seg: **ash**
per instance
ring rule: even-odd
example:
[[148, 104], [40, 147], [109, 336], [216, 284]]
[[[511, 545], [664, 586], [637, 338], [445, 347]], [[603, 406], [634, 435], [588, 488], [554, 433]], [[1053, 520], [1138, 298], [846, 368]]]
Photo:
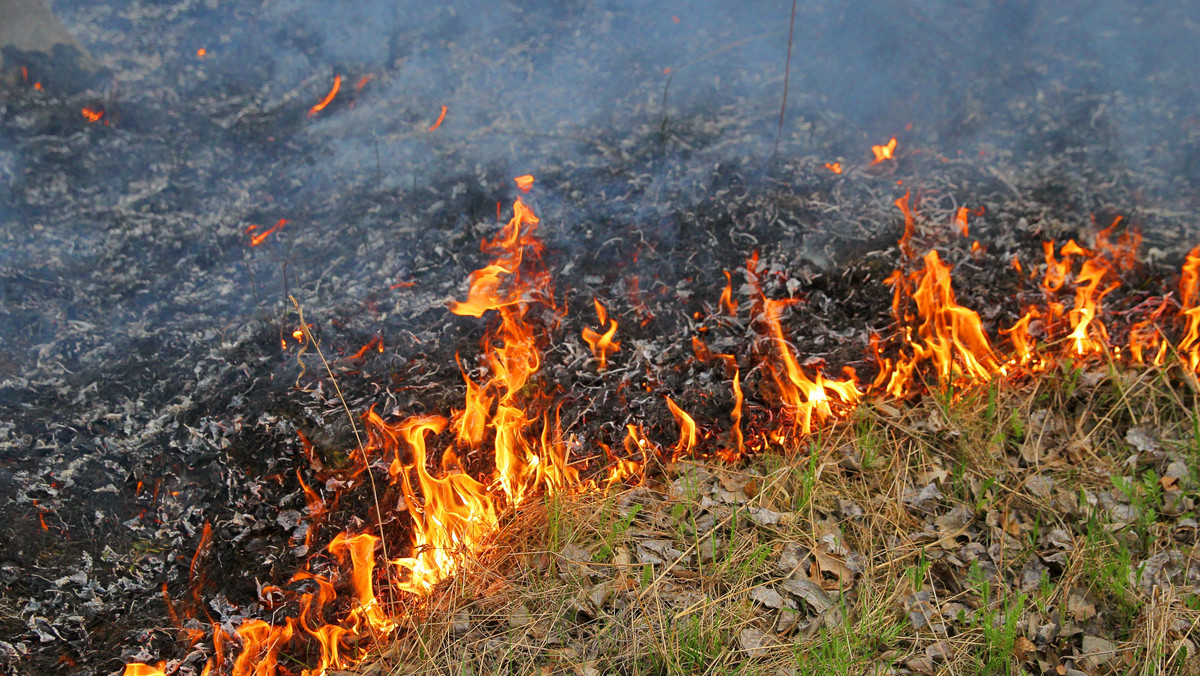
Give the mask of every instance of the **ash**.
[[[908, 191], [919, 199], [919, 243], [955, 262], [955, 291], [993, 330], [1018, 318], [1024, 280], [1009, 262], [1038, 263], [1044, 239], [1088, 238], [1118, 215], [1145, 232], [1144, 265], [1109, 302], [1128, 307], [1164, 289], [1197, 233], [1200, 127], [1191, 116], [1199, 89], [1189, 64], [1158, 51], [1197, 37], [1174, 3], [996, 3], [976, 11], [934, 3], [801, 3], [787, 109], [776, 147], [788, 16], [776, 5], [635, 7], [640, 3], [499, 3], [459, 8], [369, 2], [340, 14], [293, 1], [243, 7], [211, 2], [104, 2], [58, 7], [66, 23], [114, 75], [103, 88], [75, 94], [25, 88], [0, 95], [0, 496], [0, 668], [16, 673], [112, 673], [130, 660], [189, 659], [163, 597], [189, 616], [227, 625], [268, 614], [257, 599], [260, 586], [286, 580], [305, 560], [303, 498], [296, 471], [310, 466], [301, 433], [323, 463], [336, 465], [355, 442], [324, 367], [291, 336], [300, 321], [288, 296], [300, 302], [353, 412], [447, 413], [463, 393], [455, 353], [473, 370], [483, 326], [444, 310], [482, 260], [477, 243], [497, 228], [496, 205], [510, 214], [514, 175], [538, 177], [528, 201], [538, 213], [565, 318], [547, 347], [539, 387], [558, 390], [568, 402], [562, 418], [585, 448], [618, 443], [626, 422], [637, 421], [664, 439], [675, 430], [663, 394], [700, 417], [728, 408], [709, 386], [720, 375], [692, 359], [689, 337], [701, 332], [716, 351], [737, 352], [759, 329], [717, 318], [717, 298], [731, 270], [735, 295], [749, 301], [745, 260], [758, 251], [756, 275], [770, 297], [796, 297], [784, 323], [806, 363], [870, 373], [869, 333], [887, 331], [889, 292], [881, 281], [898, 264], [902, 219], [892, 202]], [[598, 374], [579, 332], [594, 323], [593, 296], [620, 320], [623, 347], [609, 370]], [[895, 135], [897, 158], [872, 166], [869, 147]], [[968, 239], [950, 224], [959, 205], [973, 209]], [[341, 74], [343, 88], [326, 110], [307, 115]], [[348, 499], [330, 521], [352, 525], [356, 506]], [[766, 410], [750, 375], [746, 406]], [[251, 239], [282, 219], [288, 221], [255, 247]], [[212, 545], [196, 555], [206, 522], [212, 525]], [[82, 107], [105, 111], [99, 122], [86, 122]], [[445, 104], [446, 121], [428, 132]]]

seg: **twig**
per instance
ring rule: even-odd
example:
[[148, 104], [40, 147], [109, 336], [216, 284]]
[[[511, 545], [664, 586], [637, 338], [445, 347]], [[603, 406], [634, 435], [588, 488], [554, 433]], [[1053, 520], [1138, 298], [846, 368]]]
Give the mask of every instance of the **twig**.
[[774, 143], [771, 157], [773, 158], [777, 155], [779, 143], [781, 138], [787, 104], [790, 75], [790, 61], [792, 52], [797, 0], [793, 0], [791, 10], [791, 14], [789, 26], [787, 53], [785, 63], [785, 74], [781, 106], [776, 137]]
[[356, 444], [363, 461], [371, 486], [376, 512], [382, 551], [385, 561], [388, 557], [382, 523], [382, 514], [375, 480], [370, 468], [370, 462], [354, 417], [335, 378], [329, 365], [304, 318], [303, 309], [293, 296], [289, 295], [289, 299], [293, 304], [299, 316], [300, 328], [309, 344], [313, 346], [327, 371], [331, 382], [347, 416], [356, 440]]

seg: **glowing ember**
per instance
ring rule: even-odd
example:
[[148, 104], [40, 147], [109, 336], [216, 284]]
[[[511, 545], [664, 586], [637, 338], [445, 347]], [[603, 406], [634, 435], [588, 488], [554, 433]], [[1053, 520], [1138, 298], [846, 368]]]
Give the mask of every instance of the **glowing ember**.
[[434, 124], [427, 129], [428, 132], [432, 132], [439, 128], [445, 119], [448, 111], [448, 106], [444, 105], [440, 108], [440, 113]]
[[840, 162], [835, 162], [831, 163], [825, 163], [824, 166], [825, 168], [835, 174], [841, 174], [843, 170]]
[[897, 139], [893, 137], [884, 145], [874, 145], [871, 149], [874, 155], [874, 159], [871, 164], [877, 164], [893, 158], [894, 152], [897, 146]]
[[[589, 328], [583, 328], [582, 337], [588, 344], [598, 363], [598, 369], [602, 371], [606, 369], [608, 356], [620, 350], [620, 343], [612, 341], [618, 327], [618, 321], [609, 319], [606, 309], [599, 301], [594, 299], [594, 307], [604, 334]], [[610, 324], [605, 331], [604, 324]]]
[[196, 53], [198, 58], [204, 58], [207, 54], [207, 50], [204, 48], [199, 48]]
[[308, 111], [308, 117], [313, 117], [327, 107], [336, 97], [341, 85], [341, 75], [336, 75], [331, 89], [325, 97]]
[[88, 123], [94, 123], [99, 121], [104, 115], [105, 111], [91, 108], [85, 107], [81, 109], [81, 114]]

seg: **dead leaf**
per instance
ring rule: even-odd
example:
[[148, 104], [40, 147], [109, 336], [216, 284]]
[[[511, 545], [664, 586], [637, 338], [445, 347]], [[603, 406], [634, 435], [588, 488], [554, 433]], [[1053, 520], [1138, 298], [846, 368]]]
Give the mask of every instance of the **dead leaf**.
[[817, 613], [821, 613], [833, 606], [833, 601], [822, 587], [808, 580], [797, 580], [789, 579], [781, 582], [779, 588], [786, 593], [796, 599], [804, 601]]
[[761, 586], [753, 588], [748, 595], [752, 600], [768, 608], [777, 609], [783, 608], [786, 603], [786, 601], [780, 594], [770, 587]]
[[1027, 638], [1023, 635], [1018, 635], [1014, 641], [1013, 650], [1014, 657], [1019, 661], [1026, 661], [1030, 655], [1036, 653], [1036, 646]]
[[1138, 452], [1145, 453], [1157, 451], [1159, 447], [1159, 436], [1156, 430], [1149, 426], [1143, 425], [1139, 425], [1128, 429], [1125, 437], [1125, 441], [1135, 448]]
[[763, 508], [754, 506], [750, 506], [745, 509], [749, 519], [753, 522], [761, 526], [786, 525], [793, 522], [796, 518], [796, 514], [776, 512]]
[[770, 648], [776, 645], [773, 638], [752, 625], [744, 628], [738, 633], [738, 640], [741, 647], [750, 657], [755, 658], [764, 656], [769, 652]]

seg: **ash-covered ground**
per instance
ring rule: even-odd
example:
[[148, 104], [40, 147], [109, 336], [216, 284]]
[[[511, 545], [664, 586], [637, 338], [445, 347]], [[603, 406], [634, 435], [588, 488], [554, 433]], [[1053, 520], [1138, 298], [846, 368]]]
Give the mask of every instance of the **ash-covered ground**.
[[[778, 139], [790, 3], [574, 2], [466, 3], [137, 2], [53, 3], [66, 24], [110, 71], [104, 86], [84, 93], [58, 92], [51, 72], [29, 74], [45, 86], [0, 93], [0, 519], [0, 666], [13, 673], [112, 673], [127, 661], [185, 656], [162, 596], [203, 599], [189, 614], [227, 623], [266, 612], [256, 604], [258, 586], [287, 580], [308, 554], [295, 546], [304, 503], [295, 470], [308, 467], [298, 433], [330, 464], [353, 448], [353, 436], [327, 376], [311, 351], [298, 357], [292, 296], [302, 304], [352, 410], [398, 415], [451, 411], [463, 394], [455, 353], [472, 370], [485, 323], [448, 314], [445, 300], [463, 295], [468, 273], [486, 262], [478, 246], [511, 212], [514, 175], [538, 177], [528, 201], [538, 214], [565, 321], [549, 336], [540, 385], [563, 398], [565, 430], [589, 443], [619, 444], [626, 422], [640, 422], [664, 444], [676, 430], [662, 402], [667, 393], [702, 424], [727, 414], [721, 373], [692, 359], [691, 335], [750, 360], [756, 327], [716, 316], [726, 269], [746, 302], [745, 259], [759, 251], [763, 288], [770, 296], [798, 298], [784, 321], [802, 361], [836, 375], [847, 364], [870, 376], [869, 333], [887, 331], [890, 290], [881, 281], [899, 263], [897, 198], [910, 191], [919, 214], [919, 250], [935, 246], [954, 264], [959, 303], [979, 310], [993, 335], [1020, 315], [1019, 295], [1034, 288], [1010, 263], [1037, 264], [1043, 239], [1088, 238], [1118, 215], [1145, 232], [1145, 265], [1111, 301], [1129, 306], [1169, 288], [1184, 251], [1199, 242], [1200, 128], [1195, 67], [1183, 58], [1200, 29], [1181, 2], [991, 2], [972, 9], [941, 2], [798, 3], [787, 110]], [[620, 321], [622, 349], [599, 375], [579, 331], [595, 324], [594, 296]], [[750, 416], [770, 410], [760, 374], [747, 374]], [[207, 521], [214, 533], [193, 598], [193, 557]], [[870, 148], [898, 138], [897, 158], [872, 166]], [[973, 209], [968, 239], [950, 222], [958, 205]], [[342, 89], [327, 109], [308, 115], [338, 74]], [[251, 238], [282, 219], [288, 222], [253, 248]], [[357, 504], [349, 498], [333, 518], [349, 523]], [[99, 123], [81, 117], [83, 107], [105, 111]], [[377, 336], [384, 348], [353, 356]]]

